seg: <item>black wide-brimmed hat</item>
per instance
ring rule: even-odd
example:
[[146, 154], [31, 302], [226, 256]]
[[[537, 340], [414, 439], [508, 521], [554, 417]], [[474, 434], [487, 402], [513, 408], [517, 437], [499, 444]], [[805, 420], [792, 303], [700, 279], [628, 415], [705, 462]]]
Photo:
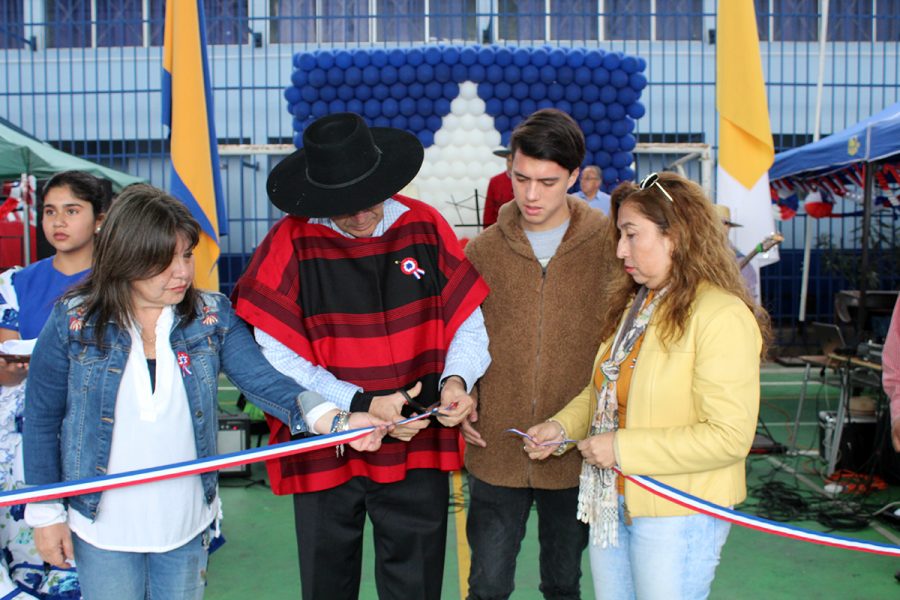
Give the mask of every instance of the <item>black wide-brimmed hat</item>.
[[369, 128], [359, 115], [352, 113], [338, 113], [317, 119], [305, 129], [303, 135], [303, 147], [286, 158], [273, 169], [267, 180], [267, 192], [272, 204], [290, 215], [313, 217], [330, 217], [358, 212], [384, 201], [407, 185], [418, 173], [424, 158], [424, 149], [415, 135], [402, 130], [391, 128]]

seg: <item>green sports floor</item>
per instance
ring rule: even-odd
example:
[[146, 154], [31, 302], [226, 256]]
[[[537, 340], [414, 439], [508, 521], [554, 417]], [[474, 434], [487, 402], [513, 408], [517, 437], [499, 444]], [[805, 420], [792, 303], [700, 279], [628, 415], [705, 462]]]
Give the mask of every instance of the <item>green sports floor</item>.
[[[818, 456], [818, 411], [834, 409], [838, 395], [837, 388], [820, 383], [816, 370], [808, 390], [794, 451], [751, 455], [748, 464], [749, 500], [737, 509], [766, 515], [801, 527], [856, 538], [900, 545], [900, 518], [882, 517], [900, 507], [900, 486], [890, 485], [864, 493], [842, 493], [832, 497], [824, 493], [824, 463]], [[733, 526], [712, 589], [712, 599], [900, 599], [900, 583], [894, 577], [900, 569], [900, 559], [816, 545]], [[274, 496], [265, 485], [265, 468], [254, 464], [249, 478], [224, 477], [221, 486], [224, 509], [223, 531], [227, 541], [210, 559], [207, 600], [259, 600], [299, 598], [299, 580], [291, 498]], [[793, 426], [804, 369], [771, 364], [763, 368], [761, 419], [776, 442], [788, 444]], [[464, 598], [468, 555], [462, 529], [465, 519], [465, 477], [455, 476], [450, 518], [443, 590], [444, 599]], [[538, 548], [536, 523], [530, 523], [518, 562], [514, 599], [540, 599], [537, 563]], [[366, 535], [365, 561], [360, 598], [377, 599], [374, 583], [371, 539]], [[858, 458], [854, 469], [863, 474], [884, 472], [875, 464], [877, 444], [870, 444]], [[226, 381], [221, 387], [220, 400], [223, 410], [233, 412], [236, 394]], [[583, 564], [582, 593], [586, 600], [594, 597], [586, 552]], [[861, 432], [863, 439], [883, 434], [873, 425]], [[878, 480], [865, 477], [851, 481], [877, 488]]]

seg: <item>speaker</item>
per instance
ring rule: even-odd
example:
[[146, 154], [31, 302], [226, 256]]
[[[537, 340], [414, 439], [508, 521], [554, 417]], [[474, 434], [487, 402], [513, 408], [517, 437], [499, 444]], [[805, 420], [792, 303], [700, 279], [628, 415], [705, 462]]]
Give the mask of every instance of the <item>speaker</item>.
[[[872, 470], [872, 460], [875, 449], [877, 422], [875, 415], [851, 415], [843, 428], [835, 470], [844, 469], [857, 472], [866, 472]], [[818, 415], [820, 456], [827, 457], [830, 451], [834, 429], [836, 425], [836, 413], [832, 411], [820, 411]]]
[[[231, 414], [219, 413], [218, 418], [217, 444], [218, 454], [226, 454], [246, 450], [249, 446], [249, 432], [250, 418], [244, 413]], [[220, 476], [249, 477], [251, 472], [249, 464], [224, 468], [219, 471]]]

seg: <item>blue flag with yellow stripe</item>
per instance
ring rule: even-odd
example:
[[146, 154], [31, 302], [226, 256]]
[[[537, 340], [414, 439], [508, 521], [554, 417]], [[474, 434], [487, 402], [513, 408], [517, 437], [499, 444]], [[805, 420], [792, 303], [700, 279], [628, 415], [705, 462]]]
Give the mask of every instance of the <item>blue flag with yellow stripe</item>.
[[219, 252], [219, 235], [227, 234], [227, 219], [221, 183], [217, 139], [215, 131], [213, 105], [206, 51], [205, 19], [202, 0], [167, 0], [166, 5], [163, 56], [162, 95], [163, 124], [169, 126], [172, 170], [171, 193], [186, 205], [203, 228], [200, 241], [195, 251], [195, 285], [200, 288], [219, 291], [217, 263]]

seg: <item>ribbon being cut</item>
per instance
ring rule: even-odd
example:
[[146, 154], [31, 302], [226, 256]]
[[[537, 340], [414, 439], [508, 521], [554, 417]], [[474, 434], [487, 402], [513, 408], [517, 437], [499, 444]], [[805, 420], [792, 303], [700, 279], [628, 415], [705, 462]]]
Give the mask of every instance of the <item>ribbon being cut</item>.
[[[198, 474], [282, 457], [345, 444], [368, 435], [374, 428], [369, 427], [316, 436], [270, 446], [174, 464], [69, 482], [38, 486], [0, 493], [0, 506], [5, 506], [63, 498], [156, 481]], [[749, 528], [794, 539], [840, 548], [900, 557], [900, 546], [843, 537], [786, 525], [713, 504], [659, 482], [648, 476], [622, 475], [648, 491], [662, 498], [701, 513]], [[435, 407], [428, 412], [396, 423], [401, 424], [438, 414], [439, 408]], [[510, 429], [511, 433], [527, 437], [526, 433]], [[578, 443], [575, 439], [565, 443]]]

